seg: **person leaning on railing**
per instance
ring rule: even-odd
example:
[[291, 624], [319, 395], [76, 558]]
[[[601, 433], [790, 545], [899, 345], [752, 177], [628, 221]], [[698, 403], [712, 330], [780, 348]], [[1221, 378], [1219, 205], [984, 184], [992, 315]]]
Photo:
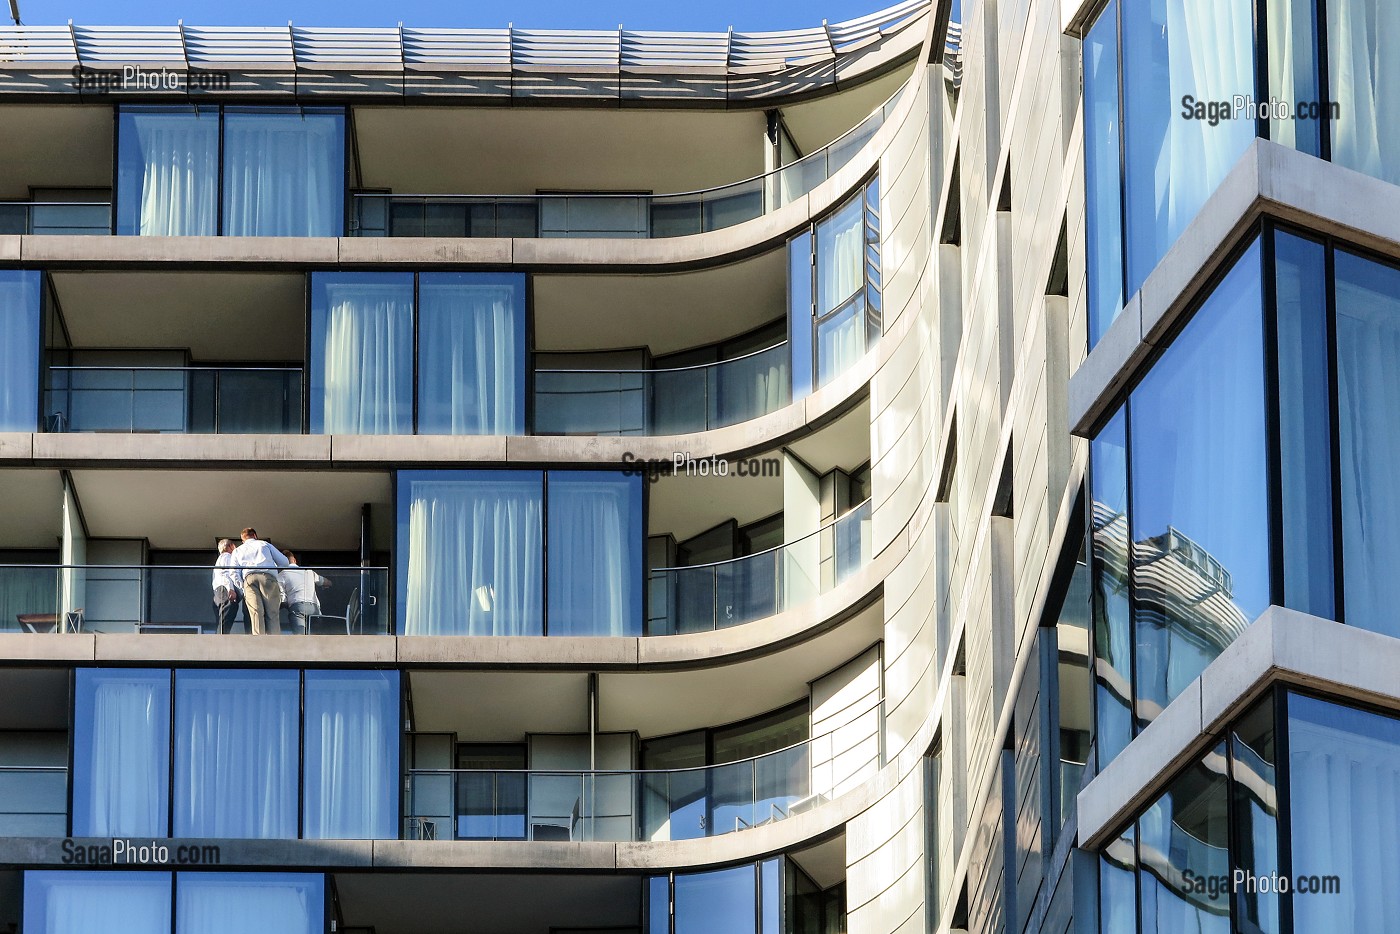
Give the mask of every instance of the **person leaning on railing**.
[[213, 590], [213, 605], [217, 633], [221, 635], [229, 632], [237, 614], [237, 604], [240, 598], [242, 589], [233, 566], [232, 555], [236, 547], [230, 539], [225, 538], [219, 540], [217, 547], [218, 554], [212, 580]]
[[289, 562], [285, 555], [270, 543], [259, 539], [255, 528], [246, 528], [241, 533], [242, 543], [233, 551], [232, 560], [242, 587], [248, 622], [248, 631], [253, 634], [280, 634], [280, 608], [282, 595], [277, 576], [279, 570], [288, 566]]
[[289, 566], [278, 573], [278, 578], [283, 594], [283, 601], [298, 632], [306, 634], [310, 617], [321, 614], [320, 601], [315, 589], [329, 586], [331, 582], [311, 569], [301, 568], [295, 552], [288, 548], [285, 552]]

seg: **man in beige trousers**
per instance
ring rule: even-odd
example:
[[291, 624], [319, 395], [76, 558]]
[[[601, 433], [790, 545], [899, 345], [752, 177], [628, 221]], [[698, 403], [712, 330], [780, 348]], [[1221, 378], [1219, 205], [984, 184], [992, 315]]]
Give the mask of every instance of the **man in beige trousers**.
[[255, 528], [246, 528], [241, 532], [242, 543], [232, 553], [232, 563], [241, 580], [249, 631], [253, 634], [280, 634], [280, 608], [282, 595], [277, 575], [280, 569], [288, 566], [289, 562], [285, 555], [270, 543], [259, 539]]

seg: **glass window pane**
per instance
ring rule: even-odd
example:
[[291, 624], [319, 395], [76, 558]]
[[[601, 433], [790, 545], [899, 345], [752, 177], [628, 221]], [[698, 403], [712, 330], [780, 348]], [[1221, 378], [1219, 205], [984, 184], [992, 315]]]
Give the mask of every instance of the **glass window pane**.
[[81, 668], [76, 671], [74, 719], [73, 833], [78, 836], [109, 837], [147, 835], [160, 838], [167, 835], [169, 793], [170, 671], [143, 669], [122, 670]]
[[171, 874], [158, 872], [66, 871], [27, 871], [24, 875], [24, 934], [92, 934], [99, 931], [105, 934], [163, 934], [171, 930]]
[[1318, 40], [1316, 0], [1268, 0], [1265, 15], [1268, 37], [1269, 98], [1293, 104], [1298, 118], [1284, 118], [1271, 114], [1268, 132], [1271, 140], [1315, 156], [1320, 155], [1322, 115], [1296, 110], [1298, 104], [1320, 101], [1318, 82]]
[[1335, 618], [1333, 561], [1330, 391], [1324, 246], [1318, 243], [1278, 232], [1275, 236], [1280, 442], [1281, 446], [1282, 542], [1284, 561], [1284, 605], [1326, 619]]
[[551, 471], [548, 476], [549, 635], [635, 636], [641, 634], [642, 596], [642, 477], [602, 471]]
[[1137, 865], [1134, 828], [1130, 827], [1124, 834], [1106, 847], [1099, 860], [1099, 934], [1138, 934], [1135, 878]]
[[304, 836], [309, 839], [394, 839], [398, 806], [398, 742], [399, 676], [397, 671], [306, 671], [304, 699], [305, 736], [304, 747]]
[[176, 672], [174, 836], [287, 839], [298, 837], [298, 797], [297, 788], [300, 716], [299, 673], [295, 671], [219, 670]]
[[1335, 255], [1338, 402], [1346, 623], [1379, 632], [1400, 636], [1400, 627], [1394, 609], [1400, 599], [1400, 574], [1394, 573], [1400, 550], [1400, 491], [1395, 482], [1396, 459], [1400, 454], [1400, 423], [1396, 417], [1400, 400], [1400, 317], [1400, 271], [1339, 251]]
[[310, 426], [312, 433], [377, 434], [412, 434], [413, 345], [413, 275], [409, 273], [314, 273], [311, 278]]
[[1119, 85], [1117, 27], [1117, 0], [1111, 0], [1085, 39], [1083, 46], [1084, 113], [1088, 284], [1089, 343], [1092, 347], [1103, 335], [1123, 304]]
[[1228, 848], [1227, 785], [1225, 770], [1225, 746], [1221, 745], [1172, 783], [1167, 792], [1138, 819], [1140, 934], [1177, 934], [1188, 931], [1198, 934], [1230, 934], [1229, 897], [1230, 864]]
[[418, 430], [423, 433], [463, 434], [520, 434], [524, 432], [525, 315], [523, 274], [423, 273], [419, 285], [419, 397]]
[[1094, 645], [1095, 739], [1098, 767], [1102, 769], [1127, 747], [1133, 737], [1131, 635], [1128, 582], [1128, 528], [1126, 411], [1120, 410], [1091, 443], [1091, 470]]
[[[761, 934], [782, 934], [781, 922], [782, 914], [782, 895], [781, 891], [782, 863], [781, 859], [773, 858], [760, 863], [761, 885]], [[835, 934], [836, 928], [830, 928], [828, 934]]]
[[399, 604], [405, 635], [543, 635], [543, 476], [540, 472], [514, 471], [424, 472], [401, 472], [398, 476], [398, 518]]
[[1393, 844], [1400, 832], [1400, 720], [1297, 695], [1288, 696], [1288, 749], [1292, 863], [1294, 878], [1313, 876], [1323, 886], [1329, 878], [1336, 888], [1313, 893], [1296, 890], [1293, 897], [1294, 931], [1378, 931], [1391, 929], [1400, 913], [1400, 892], [1393, 883], [1400, 870], [1400, 856]]
[[1391, 0], [1351, 0], [1327, 3], [1328, 65], [1330, 96], [1338, 103], [1331, 124], [1331, 157], [1334, 162], [1392, 183], [1400, 183], [1400, 140], [1394, 130], [1400, 117], [1400, 97], [1395, 91], [1393, 36], [1400, 27], [1400, 7]]
[[646, 881], [647, 919], [646, 934], [669, 934], [670, 922], [669, 877], [663, 876], [649, 876]]
[[755, 870], [751, 864], [709, 872], [676, 874], [674, 891], [674, 934], [756, 934], [756, 893]]
[[1189, 96], [1200, 102], [1221, 102], [1255, 94], [1254, 19], [1251, 0], [1156, 0], [1122, 5], [1123, 77], [1125, 128], [1128, 268], [1128, 295], [1135, 292], [1256, 136], [1253, 119], [1226, 119], [1211, 127], [1208, 120], [1183, 117], [1183, 99]]
[[1256, 242], [1229, 273], [1130, 397], [1134, 614], [1136, 629], [1136, 694], [1138, 717], [1150, 721], [1270, 604], [1264, 378], [1259, 246]]
[[816, 225], [816, 263], [817, 315], [822, 315], [835, 309], [853, 296], [864, 284], [864, 250], [865, 246], [864, 209], [861, 197], [858, 193], [838, 209], [834, 214]]
[[227, 108], [224, 117], [223, 186], [223, 233], [235, 236], [308, 236], [337, 237], [343, 235], [346, 180], [343, 113], [301, 110], [246, 110]]
[[324, 877], [318, 874], [296, 873], [178, 873], [176, 892], [176, 929], [179, 934], [244, 934], [255, 931], [259, 934], [322, 934], [326, 925]]
[[217, 107], [123, 108], [118, 113], [118, 153], [116, 207], [116, 233], [124, 235], [184, 236], [217, 234], [217, 200], [219, 112]]
[[792, 399], [800, 399], [810, 393], [813, 387], [813, 362], [812, 343], [813, 321], [812, 266], [812, 234], [803, 232], [788, 243], [789, 267], [788, 276], [789, 330], [792, 366]]
[[39, 405], [40, 326], [42, 273], [35, 271], [0, 270], [0, 431], [32, 432], [36, 430]]
[[[1230, 736], [1232, 811], [1234, 830], [1234, 865], [1258, 878], [1273, 878], [1280, 868], [1278, 832], [1278, 796], [1281, 790], [1275, 773], [1277, 759], [1273, 710], [1274, 699], [1271, 693], [1232, 728]], [[1235, 909], [1244, 929], [1265, 934], [1281, 934], [1278, 892], [1261, 890], [1259, 886], [1233, 886]]]

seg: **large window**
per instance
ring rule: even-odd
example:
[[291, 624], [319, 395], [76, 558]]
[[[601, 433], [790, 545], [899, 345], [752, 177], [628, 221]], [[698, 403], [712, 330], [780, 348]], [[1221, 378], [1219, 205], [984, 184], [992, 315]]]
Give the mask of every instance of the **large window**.
[[0, 431], [33, 431], [36, 427], [39, 408], [40, 323], [41, 319], [41, 273], [34, 271], [0, 270]]
[[346, 183], [344, 111], [318, 108], [187, 106], [121, 107], [118, 117], [116, 233], [137, 235], [340, 236], [343, 232]]
[[398, 474], [399, 603], [405, 635], [640, 635], [642, 607], [642, 478], [609, 471], [417, 471]]
[[264, 934], [323, 934], [327, 916], [324, 877], [314, 873], [226, 873], [95, 871], [29, 871], [24, 874], [24, 934], [90, 934], [99, 930], [111, 934], [240, 934], [251, 930]]
[[325, 273], [311, 275], [310, 424], [312, 433], [379, 434], [520, 434], [524, 431], [526, 325], [523, 275], [479, 273]]
[[179, 670], [171, 670], [77, 670], [74, 717], [73, 834], [80, 836], [379, 839], [396, 837], [397, 813], [399, 692], [397, 672], [357, 671]]

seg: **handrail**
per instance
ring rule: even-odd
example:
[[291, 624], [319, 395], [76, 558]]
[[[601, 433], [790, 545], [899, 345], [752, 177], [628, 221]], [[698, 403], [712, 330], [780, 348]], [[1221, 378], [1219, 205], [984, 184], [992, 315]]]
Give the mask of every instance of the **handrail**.
[[[749, 359], [788, 345], [789, 341], [783, 340], [768, 347], [738, 356], [722, 360], [669, 368], [542, 368], [538, 367], [534, 369], [534, 373], [561, 374], [647, 374], [681, 372], [716, 367]], [[566, 353], [562, 351], [537, 351], [537, 354]]]
[[124, 371], [199, 372], [212, 371], [223, 372], [227, 371], [242, 372], [304, 372], [304, 367], [280, 366], [172, 366], [150, 365], [50, 365], [46, 369], [53, 371]]
[[111, 207], [113, 202], [109, 201], [41, 201], [19, 200], [0, 200], [0, 206], [53, 207]]
[[833, 529], [871, 503], [871, 499], [867, 498], [825, 525], [792, 541], [779, 544], [763, 550], [735, 558], [701, 564], [655, 568], [651, 569], [652, 574], [671, 572], [680, 572], [727, 565], [760, 557], [799, 544]]
[[[158, 570], [213, 571], [217, 569], [212, 562], [207, 565], [156, 565], [116, 564], [38, 564], [0, 563], [0, 569], [78, 570]], [[314, 570], [320, 572], [334, 572], [389, 571], [389, 567], [377, 566], [345, 566], [309, 565], [291, 566], [277, 570]], [[253, 569], [228, 567], [233, 571]]]

